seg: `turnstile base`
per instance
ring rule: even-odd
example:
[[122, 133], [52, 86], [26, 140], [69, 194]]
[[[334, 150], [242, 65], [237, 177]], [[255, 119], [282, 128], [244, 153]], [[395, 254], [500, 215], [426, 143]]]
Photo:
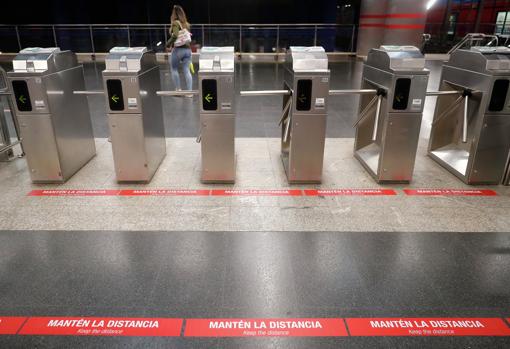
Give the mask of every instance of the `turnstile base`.
[[285, 154], [281, 154], [282, 163], [286, 174], [287, 180], [289, 184], [321, 184], [323, 180], [319, 179], [306, 179], [292, 178], [292, 177], [289, 172], [289, 162], [288, 155], [284, 153]]
[[358, 150], [354, 151], [354, 156], [377, 183], [384, 183], [407, 184], [411, 182], [411, 178], [393, 178], [389, 179], [387, 178], [383, 178], [378, 173], [380, 154], [380, 150], [379, 146], [374, 143]]

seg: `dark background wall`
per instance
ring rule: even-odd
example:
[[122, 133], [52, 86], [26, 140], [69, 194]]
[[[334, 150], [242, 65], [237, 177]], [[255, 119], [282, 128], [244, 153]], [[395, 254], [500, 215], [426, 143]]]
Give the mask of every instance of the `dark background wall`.
[[12, 11], [0, 11], [0, 23], [7, 24], [30, 24], [97, 23], [165, 23], [169, 21], [170, 12], [172, 4], [180, 4], [185, 8], [192, 23], [308, 23], [312, 22], [325, 23], [336, 23], [337, 0], [188, 0], [177, 1], [159, 0], [48, 0], [44, 1], [32, 2], [26, 6], [15, 6]]

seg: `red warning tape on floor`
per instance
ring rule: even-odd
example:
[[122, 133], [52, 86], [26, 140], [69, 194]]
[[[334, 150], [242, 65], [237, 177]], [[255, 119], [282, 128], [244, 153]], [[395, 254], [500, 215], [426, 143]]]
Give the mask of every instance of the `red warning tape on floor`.
[[306, 196], [312, 196], [383, 196], [388, 195], [392, 196], [397, 195], [396, 191], [392, 189], [324, 189], [318, 190], [312, 189], [314, 190], [304, 190]]
[[346, 319], [351, 336], [510, 336], [510, 328], [506, 325], [502, 319], [496, 318], [350, 318]]
[[24, 317], [0, 317], [0, 335], [12, 335], [17, 334], [18, 331], [26, 320], [28, 318]]
[[120, 190], [91, 190], [61, 189], [56, 190], [32, 190], [27, 196], [115, 196], [119, 195]]
[[176, 337], [180, 336], [183, 320], [181, 319], [157, 318], [122, 318], [100, 317], [30, 317], [19, 333], [22, 335], [59, 335], [82, 336], [147, 336], [170, 337]]
[[269, 189], [257, 190], [243, 190], [212, 190], [211, 195], [216, 196], [302, 196], [302, 190], [296, 189], [289, 190], [285, 189], [281, 190], [273, 190]]
[[157, 189], [155, 190], [121, 190], [119, 194], [121, 196], [210, 196], [210, 190], [190, 190], [182, 189], [184, 190], [178, 189]]
[[412, 196], [496, 196], [498, 195], [495, 191], [491, 190], [479, 189], [404, 189], [405, 194]]
[[279, 319], [187, 319], [184, 337], [306, 337], [319, 337], [317, 336], [329, 337], [348, 336], [343, 319], [335, 318], [295, 318]]

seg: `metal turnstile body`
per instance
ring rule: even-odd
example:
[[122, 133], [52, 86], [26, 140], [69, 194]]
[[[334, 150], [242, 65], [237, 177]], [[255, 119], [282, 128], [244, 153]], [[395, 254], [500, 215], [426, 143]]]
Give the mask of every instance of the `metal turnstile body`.
[[284, 96], [283, 106], [284, 112], [282, 126], [281, 155], [289, 183], [320, 183], [322, 179], [323, 162], [326, 130], [326, 126], [330, 79], [330, 74], [327, 55], [322, 47], [290, 47], [286, 57], [286, 67], [284, 71], [284, 89], [293, 92]]
[[32, 180], [41, 183], [64, 182], [88, 162], [95, 154], [95, 145], [88, 103], [86, 97], [72, 94], [74, 90], [83, 90], [85, 86], [84, 79], [83, 67], [77, 63], [76, 55], [69, 51], [62, 51], [58, 48], [30, 48], [20, 51], [13, 61], [13, 71], [9, 72], [8, 76], [13, 92], [12, 97], [20, 127], [20, 132]]
[[379, 49], [370, 49], [363, 71], [361, 89], [374, 89], [379, 93], [375, 95], [363, 94], [360, 99], [359, 114], [356, 131], [354, 155], [377, 182], [401, 182], [406, 183], [412, 180], [423, 110], [425, 99], [429, 73], [425, 68], [425, 59], [418, 48], [410, 46], [383, 46]]
[[509, 153], [510, 139], [510, 100], [509, 95], [510, 73], [510, 49], [503, 47], [473, 47], [468, 50], [457, 50], [451, 56], [449, 62], [444, 64], [440, 84], [440, 91], [459, 91], [462, 96], [449, 95], [438, 98], [435, 110], [429, 143], [429, 156], [467, 184], [499, 184], [502, 180]]
[[[6, 105], [4, 105], [4, 101], [8, 101], [10, 112], [15, 113], [12, 107], [11, 100], [9, 97], [11, 93], [7, 79], [6, 72], [0, 67], [0, 162], [8, 161], [12, 158], [14, 154], [11, 145], [12, 145], [8, 122], [5, 113]], [[13, 117], [14, 122], [15, 117]]]
[[149, 51], [144, 47], [116, 47], [111, 49], [106, 59], [106, 68], [103, 72], [103, 80], [106, 93], [106, 102], [116, 176], [119, 182], [147, 182], [151, 180], [166, 154], [166, 145], [163, 115], [161, 101], [156, 93], [160, 88], [160, 74], [156, 59], [155, 53]]
[[234, 47], [203, 47], [200, 52], [198, 80], [199, 78], [201, 153], [202, 169], [201, 178], [202, 182], [216, 182], [233, 183], [235, 179], [235, 96], [234, 92], [235, 80], [235, 68]]

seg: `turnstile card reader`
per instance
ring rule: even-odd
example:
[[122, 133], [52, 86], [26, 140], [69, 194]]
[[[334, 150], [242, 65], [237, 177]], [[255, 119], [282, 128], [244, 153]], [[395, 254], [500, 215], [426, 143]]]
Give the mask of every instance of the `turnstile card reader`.
[[200, 133], [202, 169], [201, 178], [202, 182], [234, 183], [235, 179], [235, 96], [234, 92], [235, 82], [235, 66], [234, 47], [203, 47], [200, 52], [198, 77], [200, 102]]
[[503, 179], [510, 146], [510, 49], [505, 47], [473, 47], [468, 50], [461, 49], [452, 53], [449, 62], [444, 64], [440, 84], [440, 92], [451, 94], [439, 95], [436, 105], [429, 143], [429, 156], [467, 184], [499, 184]]
[[58, 48], [28, 48], [19, 52], [13, 61], [13, 71], [9, 72], [8, 76], [12, 89], [12, 101], [15, 106], [17, 116], [20, 127], [20, 133], [29, 168], [32, 181], [41, 183], [64, 182], [88, 162], [95, 154], [95, 145], [87, 97], [73, 94], [73, 90], [83, 90], [85, 86], [83, 68], [79, 65], [75, 54], [69, 51], [62, 51]]
[[106, 59], [106, 68], [103, 72], [107, 110], [116, 175], [119, 182], [149, 182], [152, 178], [166, 154], [166, 145], [163, 115], [161, 101], [156, 93], [160, 88], [160, 75], [155, 53], [149, 51], [144, 47], [116, 47], [111, 49]]
[[330, 74], [327, 55], [322, 47], [290, 47], [286, 57], [286, 63], [284, 73], [284, 90], [289, 90], [289, 94], [284, 95], [283, 108], [283, 114], [280, 121], [282, 129], [281, 148], [282, 159], [289, 183], [320, 183], [322, 179], [323, 162], [326, 130], [326, 126], [330, 79]]
[[425, 59], [417, 47], [409, 46], [381, 46], [381, 48], [371, 50], [364, 65], [362, 79], [362, 91], [373, 89], [374, 94], [362, 94], [360, 99], [359, 114], [356, 124], [356, 133], [354, 155], [378, 183], [384, 182], [407, 183], [412, 180], [423, 110], [426, 94], [429, 72], [425, 67]]

